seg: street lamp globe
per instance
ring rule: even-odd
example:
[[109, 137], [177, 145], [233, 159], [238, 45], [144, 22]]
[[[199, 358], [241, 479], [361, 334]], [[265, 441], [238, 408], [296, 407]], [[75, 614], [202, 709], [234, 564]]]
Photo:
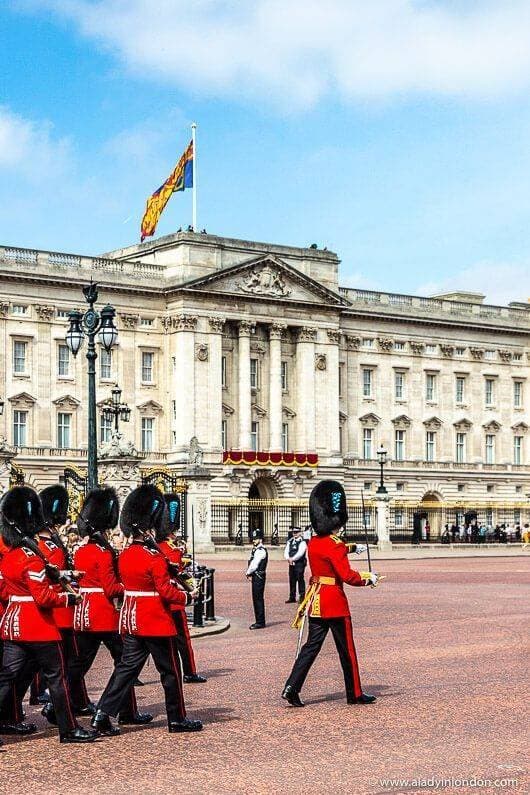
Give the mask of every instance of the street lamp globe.
[[101, 320], [102, 324], [98, 336], [99, 341], [102, 345], [108, 354], [112, 348], [117, 342], [118, 338], [118, 333], [113, 321], [115, 315], [115, 311], [113, 307], [107, 304], [101, 311]]
[[122, 390], [117, 386], [119, 385], [115, 385], [111, 392], [111, 399], [114, 406], [119, 406], [121, 402], [121, 398]]
[[69, 327], [66, 334], [65, 339], [67, 346], [75, 358], [82, 345], [84, 336], [84, 334], [81, 325], [83, 315], [79, 310], [74, 310], [68, 313], [69, 323]]
[[383, 444], [381, 444], [377, 451], [377, 457], [380, 464], [385, 464], [387, 460], [387, 451]]
[[123, 406], [121, 409], [121, 417], [122, 421], [127, 422], [129, 422], [131, 413], [131, 409], [127, 406]]

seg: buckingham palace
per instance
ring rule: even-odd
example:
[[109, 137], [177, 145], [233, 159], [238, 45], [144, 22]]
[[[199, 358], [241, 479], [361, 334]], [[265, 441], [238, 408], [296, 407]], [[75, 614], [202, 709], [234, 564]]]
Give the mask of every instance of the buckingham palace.
[[[238, 240], [190, 232], [181, 232], [97, 256], [90, 256], [8, 247], [0, 248], [0, 444], [5, 478], [17, 476], [38, 489], [63, 478], [67, 467], [82, 479], [87, 467], [87, 367], [83, 349], [75, 359], [64, 341], [71, 309], [84, 310], [82, 288], [92, 280], [98, 284], [100, 303], [114, 306], [118, 340], [110, 352], [98, 345], [96, 365], [97, 432], [103, 473], [105, 459], [133, 461], [136, 478], [158, 471], [185, 484], [192, 470], [198, 475], [192, 488], [203, 490], [194, 516], [205, 544], [240, 542], [251, 526], [262, 525], [269, 537], [284, 537], [292, 523], [306, 523], [307, 497], [317, 479], [332, 477], [343, 481], [354, 515], [363, 492], [369, 526], [373, 527], [381, 471], [376, 450], [387, 450], [384, 477], [390, 535], [409, 529], [411, 512], [420, 510], [433, 536], [471, 510], [486, 524], [526, 522], [530, 495], [529, 430], [530, 303], [521, 301], [505, 306], [486, 305], [482, 293], [461, 292], [425, 297], [340, 287], [340, 258], [332, 251]], [[105, 408], [116, 384], [131, 416], [114, 439], [113, 422]]]

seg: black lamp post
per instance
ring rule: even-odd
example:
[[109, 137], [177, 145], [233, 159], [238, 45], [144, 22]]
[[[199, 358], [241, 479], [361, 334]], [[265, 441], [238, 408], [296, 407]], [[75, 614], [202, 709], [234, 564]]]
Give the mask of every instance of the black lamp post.
[[388, 494], [387, 490], [384, 485], [384, 473], [383, 475], [384, 466], [387, 460], [387, 451], [383, 445], [381, 444], [377, 451], [377, 456], [379, 463], [381, 472], [380, 473], [380, 484], [376, 492], [378, 494]]
[[95, 340], [97, 335], [102, 346], [109, 353], [117, 341], [118, 333], [113, 321], [115, 316], [115, 309], [109, 305], [105, 305], [100, 314], [93, 308], [98, 298], [97, 283], [92, 282], [83, 288], [84, 297], [89, 306], [88, 310], [83, 315], [79, 310], [70, 311], [69, 316], [69, 326], [66, 336], [66, 343], [75, 358], [81, 347], [85, 336], [89, 339], [86, 356], [88, 361], [88, 487], [90, 489], [97, 487], [97, 444], [95, 363], [97, 356]]
[[118, 432], [120, 419], [125, 422], [129, 421], [131, 413], [131, 410], [128, 404], [121, 402], [121, 397], [122, 391], [116, 384], [111, 393], [111, 398], [103, 405], [103, 414], [105, 418], [114, 422], [114, 428], [116, 432]]
[[0, 397], [0, 416], [2, 416], [4, 412], [4, 402]]

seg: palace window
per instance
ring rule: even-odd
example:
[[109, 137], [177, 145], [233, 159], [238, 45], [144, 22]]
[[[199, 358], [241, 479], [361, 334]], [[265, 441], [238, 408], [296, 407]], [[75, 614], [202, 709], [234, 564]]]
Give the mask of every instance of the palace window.
[[71, 447], [71, 419], [72, 415], [68, 413], [59, 412], [57, 416], [57, 447], [63, 449]]
[[465, 347], [456, 347], [455, 351], [455, 355], [459, 357], [463, 357], [465, 353]]
[[373, 441], [373, 429], [364, 428], [363, 431], [363, 459], [368, 460], [372, 459]]
[[14, 446], [25, 446], [27, 443], [28, 411], [15, 410], [13, 413], [13, 442]]
[[222, 449], [227, 451], [228, 447], [228, 437], [227, 420], [222, 420], [221, 434], [222, 440]]
[[153, 451], [154, 433], [154, 418], [142, 417], [141, 424], [141, 449], [145, 452]]
[[520, 381], [514, 381], [514, 408], [521, 408], [523, 404], [522, 394], [523, 390], [523, 383]]
[[495, 436], [492, 434], [486, 434], [485, 441], [485, 462], [488, 464], [493, 464], [495, 461]]
[[100, 442], [107, 442], [111, 440], [112, 426], [113, 422], [112, 418], [108, 417], [104, 414], [100, 414]]
[[519, 435], [514, 436], [513, 443], [513, 464], [521, 464], [522, 462], [523, 441], [523, 437]]
[[256, 420], [251, 423], [251, 450], [255, 452], [259, 451], [259, 424]]
[[372, 369], [363, 368], [362, 372], [363, 384], [363, 398], [371, 398], [373, 390], [373, 373]]
[[431, 373], [426, 373], [426, 401], [436, 401], [436, 375]]
[[403, 526], [403, 519], [404, 513], [402, 508], [396, 508], [394, 514], [394, 524], [395, 528], [402, 528]]
[[428, 354], [435, 354], [437, 349], [437, 346], [432, 344], [426, 344], [425, 347], [425, 352]]
[[394, 344], [394, 350], [402, 351], [405, 350], [405, 342], [399, 341], [395, 341]]
[[16, 374], [25, 374], [27, 371], [27, 342], [15, 340], [13, 344], [13, 372]]
[[63, 344], [59, 344], [58, 347], [58, 372], [57, 370], [59, 376], [69, 376], [70, 358], [70, 352], [68, 346]]
[[395, 430], [395, 461], [401, 461], [405, 460], [405, 430]]
[[[288, 361], [281, 361], [281, 388], [285, 393], [288, 389]], [[339, 395], [340, 393], [340, 380], [339, 382]], [[340, 369], [339, 371], [339, 379], [340, 377]]]
[[154, 366], [154, 353], [150, 352], [142, 351], [142, 360], [141, 379], [143, 383], [153, 383], [154, 379], [154, 374], [153, 370]]
[[112, 352], [108, 352], [103, 348], [101, 348], [99, 353], [100, 365], [100, 379], [112, 379]]
[[487, 360], [495, 360], [496, 356], [496, 354], [495, 350], [485, 350], [484, 354], [484, 358]]
[[12, 307], [12, 314], [17, 315], [24, 315], [28, 314], [28, 309], [27, 305], [22, 305], [14, 304]]
[[492, 406], [494, 403], [494, 379], [486, 378], [485, 381], [485, 406]]
[[374, 346], [374, 338], [363, 338], [362, 341], [362, 346], [366, 348], [373, 348]]
[[176, 400], [172, 400], [172, 415], [174, 420], [178, 419], [177, 418], [177, 405]]
[[394, 392], [396, 400], [405, 400], [405, 373], [398, 371], [394, 373]]
[[250, 358], [250, 385], [251, 389], [258, 389], [258, 359], [254, 358]]
[[514, 353], [513, 356], [513, 361], [522, 361], [522, 354], [520, 353]]
[[289, 427], [288, 423], [282, 423], [282, 450], [284, 453], [289, 451]]
[[227, 387], [227, 358], [226, 356], [222, 356], [221, 361], [221, 377], [222, 387], [225, 388]]
[[458, 432], [456, 435], [456, 463], [464, 463], [466, 459], [466, 433]]
[[432, 431], [426, 431], [426, 451], [425, 453], [426, 461], [431, 462], [435, 461], [436, 452], [435, 448], [436, 438], [436, 432]]
[[338, 372], [338, 391], [339, 397], [343, 397], [344, 373], [344, 363], [339, 363]]
[[152, 318], [148, 318], [142, 317], [144, 318], [140, 318], [140, 325], [146, 327], [152, 327], [154, 322]]
[[465, 397], [465, 383], [466, 379], [462, 376], [456, 376], [456, 403], [464, 403]]

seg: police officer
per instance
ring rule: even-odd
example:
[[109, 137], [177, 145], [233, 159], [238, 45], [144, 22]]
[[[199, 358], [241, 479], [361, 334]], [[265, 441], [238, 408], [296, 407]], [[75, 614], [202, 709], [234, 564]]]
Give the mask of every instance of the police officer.
[[296, 526], [292, 528], [292, 535], [287, 541], [284, 552], [284, 558], [289, 562], [289, 597], [285, 603], [292, 603], [296, 602], [296, 591], [298, 586], [298, 592], [299, 600], [302, 601], [305, 594], [305, 583], [304, 574], [307, 562], [307, 544], [303, 537], [301, 528]]
[[248, 563], [248, 567], [246, 573], [246, 577], [251, 580], [252, 588], [252, 598], [255, 617], [255, 622], [248, 628], [252, 630], [265, 628], [266, 624], [265, 619], [265, 614], [264, 595], [266, 580], [266, 572], [268, 561], [268, 554], [263, 542], [263, 532], [258, 528], [252, 531], [252, 540], [253, 548]]
[[352, 631], [351, 617], [347, 598], [342, 587], [344, 583], [354, 586], [375, 586], [380, 578], [374, 572], [358, 572], [350, 568], [348, 560], [348, 547], [336, 532], [345, 526], [348, 518], [345, 491], [339, 482], [326, 479], [315, 486], [310, 496], [309, 508], [311, 523], [316, 534], [308, 544], [308, 554], [312, 575], [305, 603], [299, 607], [296, 626], [306, 614], [309, 625], [308, 637], [298, 656], [282, 693], [282, 697], [295, 707], [303, 707], [299, 693], [308, 673], [320, 650], [329, 630], [331, 630], [342, 666], [348, 703], [370, 704], [375, 700], [375, 696], [363, 693]]
[[20, 485], [7, 492], [0, 506], [3, 539], [10, 549], [2, 558], [1, 573], [5, 589], [9, 596], [9, 603], [1, 624], [1, 636], [4, 643], [3, 666], [0, 672], [0, 708], [9, 696], [13, 685], [29, 663], [44, 673], [54, 707], [61, 743], [83, 743], [95, 740], [95, 734], [80, 727], [75, 718], [68, 685], [60, 633], [53, 616], [53, 608], [73, 606], [79, 599], [71, 593], [56, 591], [48, 575], [51, 570], [42, 558], [35, 540], [36, 533], [44, 524], [40, 499], [33, 489]]
[[120, 615], [120, 627], [123, 638], [123, 653], [99, 701], [91, 726], [101, 734], [111, 735], [120, 733], [109, 718], [118, 714], [128, 691], [139, 674], [150, 653], [159, 673], [164, 692], [169, 732], [196, 732], [202, 729], [201, 721], [187, 719], [183, 696], [182, 678], [175, 641], [176, 631], [171, 612], [171, 605], [186, 604], [192, 597], [171, 583], [166, 560], [156, 545], [154, 534], [161, 524], [165, 508], [164, 496], [155, 486], [145, 484], [132, 491], [125, 500], [120, 517], [120, 526], [123, 532], [132, 542], [119, 556], [118, 564], [119, 576], [124, 588], [124, 600]]

